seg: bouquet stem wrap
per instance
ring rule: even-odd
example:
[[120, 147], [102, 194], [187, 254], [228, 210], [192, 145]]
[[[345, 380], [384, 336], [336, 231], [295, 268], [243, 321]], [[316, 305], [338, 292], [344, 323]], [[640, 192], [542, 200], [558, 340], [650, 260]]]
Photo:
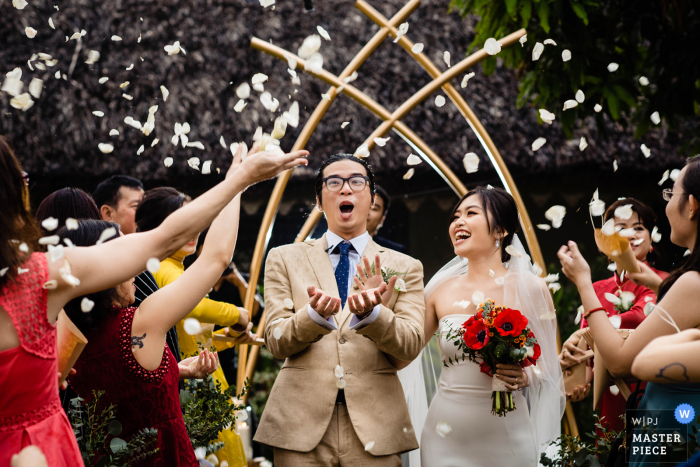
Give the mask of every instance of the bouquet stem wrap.
[[512, 393], [506, 386], [505, 382], [496, 377], [492, 377], [492, 414], [500, 416], [506, 416], [507, 413], [515, 410], [515, 406]]

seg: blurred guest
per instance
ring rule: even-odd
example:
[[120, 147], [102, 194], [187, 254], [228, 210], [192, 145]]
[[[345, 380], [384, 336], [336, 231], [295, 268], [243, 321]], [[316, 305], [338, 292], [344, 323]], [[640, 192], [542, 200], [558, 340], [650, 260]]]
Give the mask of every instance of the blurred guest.
[[[189, 313], [176, 324], [181, 356], [184, 357], [200, 354], [197, 336], [188, 334], [185, 329], [185, 319], [194, 317], [199, 323], [217, 324], [226, 328], [214, 332], [214, 335], [228, 335], [230, 326], [237, 326], [243, 334], [240, 342], [248, 342], [258, 337], [250, 333], [249, 319], [248, 312], [229, 303], [215, 301], [204, 297], [211, 288], [211, 285], [189, 309]], [[170, 187], [159, 187], [146, 192], [143, 199], [136, 212], [136, 220], [139, 232], [152, 230], [160, 225], [171, 215], [192, 201], [190, 197]], [[160, 268], [154, 275], [159, 287], [166, 287], [191, 270], [185, 271], [183, 260], [195, 252], [198, 236], [193, 236], [190, 241], [174, 254], [162, 261]], [[245, 465], [245, 457], [240, 437], [231, 428], [221, 432], [217, 441], [224, 442], [226, 447], [216, 453], [219, 460], [227, 460], [232, 467]], [[239, 213], [237, 209], [231, 222], [235, 227], [229, 230], [227, 241], [235, 243], [238, 227]], [[211, 376], [220, 383], [222, 391], [227, 389], [229, 385], [222, 369], [218, 368]], [[214, 340], [212, 344], [218, 352], [233, 347], [233, 343]], [[232, 255], [230, 251], [225, 261], [226, 267], [230, 263]], [[193, 265], [207, 261], [202, 255]], [[212, 236], [213, 225], [208, 236]], [[238, 197], [236, 202], [241, 203]]]
[[[47, 218], [52, 217], [58, 220], [58, 228], [64, 227], [67, 218], [82, 219], [100, 219], [100, 212], [92, 198], [89, 194], [78, 188], [68, 187], [55, 191], [49, 195], [42, 201], [37, 209], [35, 216], [39, 224]], [[49, 232], [42, 227], [44, 234]]]
[[135, 214], [136, 210], [144, 195], [144, 189], [140, 180], [129, 176], [121, 175], [114, 175], [99, 184], [93, 193], [94, 200], [100, 211], [103, 220], [114, 222], [120, 225], [120, 230], [126, 235], [136, 232]]
[[385, 222], [391, 203], [391, 198], [384, 189], [377, 185], [373, 204], [369, 212], [367, 220], [367, 230], [369, 234], [378, 245], [403, 253], [407, 252], [406, 247], [400, 244], [379, 236], [377, 234]]
[[[0, 373], [0, 466], [10, 465], [12, 456], [31, 444], [40, 447], [51, 467], [71, 467], [84, 464], [71, 425], [61, 407], [58, 395], [58, 354], [55, 322], [61, 309], [74, 298], [116, 286], [141, 271], [149, 258], [166, 258], [210, 223], [223, 208], [247, 185], [270, 177], [304, 162], [298, 152], [283, 157], [266, 154], [247, 159], [241, 167], [217, 186], [177, 213], [152, 232], [122, 238], [88, 248], [62, 248], [58, 246], [47, 253], [40, 252], [38, 240], [42, 234], [30, 210], [27, 182], [19, 163], [5, 138], [0, 136], [0, 260]], [[198, 465], [192, 452], [190, 465]], [[103, 366], [100, 373], [110, 373]]]
[[26, 447], [18, 454], [12, 456], [10, 467], [48, 467], [46, 458], [40, 449], [36, 446], [31, 445]]
[[[658, 275], [649, 267], [640, 261], [641, 273], [629, 274], [630, 278], [651, 288], [659, 287], [659, 303], [650, 314], [627, 339], [623, 339], [617, 332], [601, 303], [592, 284], [590, 269], [575, 243], [571, 241], [560, 248], [558, 255], [564, 272], [576, 285], [580, 293], [588, 324], [599, 352], [611, 374], [616, 377], [625, 378], [632, 374], [632, 366], [635, 359], [655, 338], [668, 335], [678, 331], [700, 326], [700, 238], [698, 234], [700, 219], [700, 158], [690, 158], [671, 188], [663, 191], [664, 200], [668, 201], [666, 212], [671, 228], [671, 241], [675, 244], [690, 250], [690, 256], [680, 268], [674, 271], [659, 285]], [[658, 414], [658, 426], [675, 427], [674, 409], [683, 402], [700, 408], [700, 384], [671, 382], [667, 385], [649, 381], [638, 409], [647, 416]], [[633, 453], [629, 463], [634, 466], [658, 462], [656, 455], [635, 456]], [[663, 377], [669, 369], [659, 367], [659, 374]], [[641, 433], [642, 427], [635, 427], [635, 433]]]
[[[618, 265], [611, 278], [595, 282], [593, 286], [597, 297], [616, 328], [621, 329], [635, 329], [645, 318], [644, 310], [647, 303], [656, 303], [656, 295], [654, 291], [642, 285], [634, 284]], [[604, 223], [612, 219], [616, 230], [629, 239], [631, 247], [637, 260], [646, 264], [653, 263], [658, 256], [653, 247], [651, 234], [658, 221], [656, 214], [650, 207], [633, 198], [625, 198], [616, 201], [608, 207], [603, 217]], [[609, 429], [621, 432], [624, 428], [624, 421], [619, 417], [625, 413], [626, 399], [620, 394], [613, 394], [609, 389], [603, 393], [597, 407], [602, 417], [602, 424]], [[575, 333], [563, 344], [560, 360], [563, 370], [579, 361], [575, 356], [586, 352], [576, 346], [584, 330], [588, 328], [587, 319], [581, 319], [581, 330]], [[589, 394], [592, 372], [587, 370], [587, 383], [585, 387], [575, 388], [575, 394], [569, 394], [571, 401], [581, 400]], [[617, 208], [630, 205], [633, 214], [627, 220], [615, 215]], [[604, 295], [611, 294], [621, 300], [622, 304], [618, 305], [609, 301]], [[654, 269], [655, 274], [662, 278], [668, 277], [668, 273]]]

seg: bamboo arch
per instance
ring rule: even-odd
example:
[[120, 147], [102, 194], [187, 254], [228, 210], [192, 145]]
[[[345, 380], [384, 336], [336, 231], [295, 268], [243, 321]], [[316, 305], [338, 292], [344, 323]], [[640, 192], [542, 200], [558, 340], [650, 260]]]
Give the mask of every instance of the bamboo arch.
[[[368, 109], [383, 121], [365, 141], [370, 149], [374, 146], [374, 138], [383, 136], [392, 129], [410, 143], [460, 197], [468, 191], [463, 183], [436, 153], [417, 135], [401, 121], [411, 110], [441, 88], [459, 110], [479, 140], [497, 172], [506, 190], [513, 195], [521, 215], [521, 224], [533, 259], [541, 265], [545, 264], [533, 226], [523, 201], [511, 175], [495, 145], [481, 123], [472, 110], [449, 81], [489, 56], [483, 49], [469, 56], [442, 73], [423, 53], [415, 54], [411, 51], [414, 44], [404, 35], [397, 41], [426, 71], [433, 79], [392, 113], [352, 85], [344, 83], [343, 79], [354, 73], [388, 36], [396, 37], [399, 25], [420, 5], [420, 0], [411, 0], [389, 20], [363, 0], [356, 0], [356, 7], [380, 26], [379, 30], [346, 67], [340, 75], [336, 76], [325, 70], [311, 74], [331, 85], [328, 92], [329, 99], [322, 99], [306, 123], [291, 150], [303, 149], [319, 123], [340, 91]], [[255, 291], [281, 198], [291, 175], [290, 170], [278, 177], [266, 209], [251, 262], [249, 286], [244, 302], [246, 309], [252, 309]], [[248, 356], [248, 345], [241, 345], [239, 351], [237, 387], [243, 387], [245, 380], [252, 377], [259, 350], [259, 346], [253, 346]], [[292, 57], [302, 70], [305, 63], [303, 59], [281, 48], [254, 37], [251, 41], [251, 46], [283, 60]], [[314, 208], [294, 241], [301, 242], [309, 236], [321, 218], [321, 213]], [[565, 428], [571, 435], [579, 435], [571, 405], [567, 403]], [[499, 40], [504, 48], [518, 41], [527, 31], [521, 29]], [[263, 310], [258, 329], [265, 329], [265, 315]]]

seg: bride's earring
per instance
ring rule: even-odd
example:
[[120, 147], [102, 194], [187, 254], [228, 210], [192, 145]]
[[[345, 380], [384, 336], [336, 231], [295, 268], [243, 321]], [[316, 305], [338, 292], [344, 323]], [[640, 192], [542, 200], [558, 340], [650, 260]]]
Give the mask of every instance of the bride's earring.
[[495, 243], [495, 247], [498, 248], [500, 247], [500, 238], [497, 238]]

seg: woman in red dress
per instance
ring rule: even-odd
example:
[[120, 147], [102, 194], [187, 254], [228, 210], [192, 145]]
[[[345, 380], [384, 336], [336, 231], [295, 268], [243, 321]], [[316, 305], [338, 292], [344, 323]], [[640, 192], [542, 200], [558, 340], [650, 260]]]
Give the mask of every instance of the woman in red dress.
[[30, 213], [27, 182], [19, 163], [6, 140], [0, 135], [0, 264], [0, 467], [8, 466], [12, 456], [28, 445], [35, 445], [41, 449], [51, 467], [76, 467], [83, 463], [72, 429], [60, 404], [58, 393], [56, 334], [55, 322], [60, 310], [72, 299], [120, 284], [144, 270], [148, 258], [165, 259], [203, 230], [230, 201], [249, 184], [265, 179], [305, 162], [303, 151], [281, 156], [264, 153], [248, 158], [235, 173], [229, 173], [223, 182], [169, 217], [157, 230], [127, 236], [89, 248], [68, 248], [54, 247], [47, 253], [41, 253], [39, 242], [40, 232]]
[[[635, 329], [645, 318], [644, 309], [647, 303], [656, 303], [657, 297], [653, 290], [632, 281], [618, 268], [611, 278], [595, 282], [593, 286], [597, 296], [614, 326], [619, 329]], [[657, 222], [657, 217], [651, 208], [635, 199], [627, 198], [616, 201], [604, 213], [604, 223], [613, 218], [616, 230], [620, 230], [630, 240], [630, 244], [637, 260], [642, 262], [650, 268], [663, 280], [669, 274], [655, 269], [648, 265], [659, 255], [654, 251], [652, 233]], [[620, 416], [624, 413], [626, 400], [613, 387], [603, 393], [597, 406], [604, 425], [609, 429], [621, 432], [624, 428], [624, 423]], [[584, 318], [581, 322], [581, 330], [573, 334], [563, 345], [560, 360], [563, 369], [577, 363], [576, 355], [584, 352], [576, 346], [584, 329], [589, 326]], [[589, 395], [592, 370], [587, 368], [587, 385], [575, 389], [573, 394], [568, 395], [572, 401], [579, 401]], [[614, 215], [616, 209], [629, 205], [633, 214], [627, 220]], [[621, 300], [619, 305], [608, 299], [612, 295]]]

